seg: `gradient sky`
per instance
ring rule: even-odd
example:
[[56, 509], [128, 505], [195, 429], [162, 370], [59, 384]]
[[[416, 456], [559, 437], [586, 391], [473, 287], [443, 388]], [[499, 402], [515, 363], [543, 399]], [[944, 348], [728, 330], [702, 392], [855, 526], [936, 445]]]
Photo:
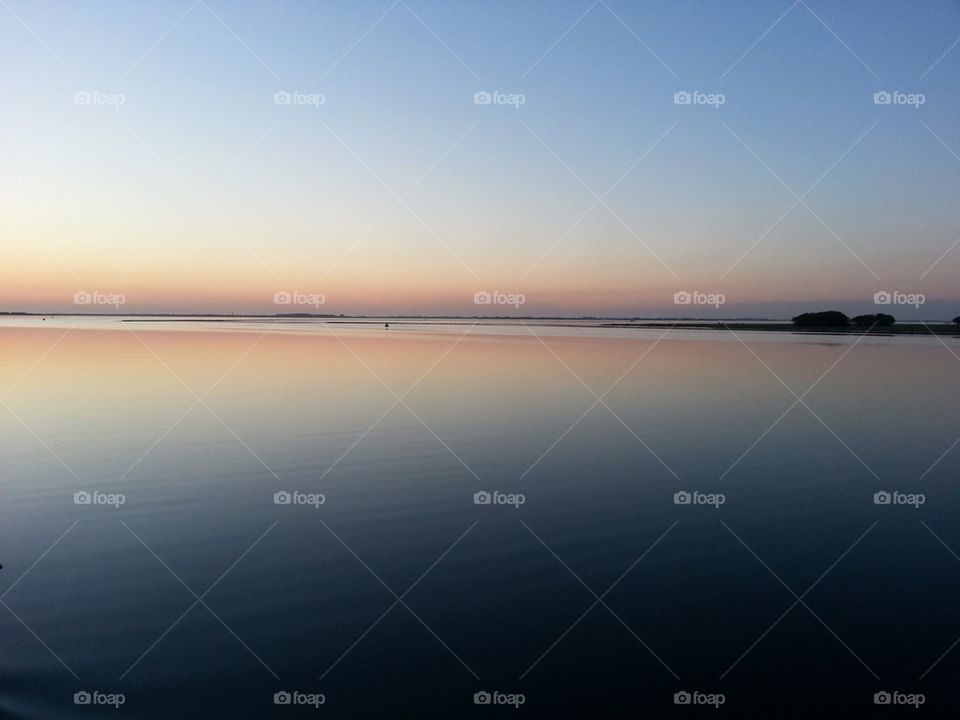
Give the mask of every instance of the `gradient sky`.
[[[710, 2], [404, 0], [281, 3], [173, 0], [169, 2], [65, 2], [2, 0], [0, 24], [0, 310], [73, 311], [76, 291], [123, 293], [128, 312], [315, 310], [274, 306], [275, 291], [324, 294], [323, 313], [552, 314], [635, 316], [782, 316], [827, 307], [865, 313], [878, 290], [925, 294], [925, 306], [887, 309], [903, 319], [960, 315], [960, 61], [960, 5], [955, 0]], [[476, 307], [472, 295], [480, 289], [525, 294], [523, 307]], [[725, 307], [674, 306], [673, 293], [683, 290], [725, 294]], [[722, 107], [673, 104], [677, 91], [724, 94]], [[522, 106], [473, 104], [478, 90], [524, 94]], [[924, 105], [875, 105], [875, 91], [924, 94]], [[277, 91], [323, 94], [322, 106], [274, 104]], [[74, 103], [75, 92], [122, 94], [123, 106]]]

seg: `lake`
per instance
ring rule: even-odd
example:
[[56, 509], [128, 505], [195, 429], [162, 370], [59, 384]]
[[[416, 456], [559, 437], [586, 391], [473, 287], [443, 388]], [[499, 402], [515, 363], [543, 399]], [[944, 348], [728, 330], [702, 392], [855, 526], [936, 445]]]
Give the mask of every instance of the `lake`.
[[956, 338], [856, 337], [484, 323], [262, 321], [122, 322], [120, 318], [5, 318], [0, 321], [0, 630], [3, 640], [0, 711], [13, 718], [124, 717], [451, 717], [519, 711], [536, 716], [628, 716], [719, 713], [737, 717], [800, 717], [831, 710], [860, 715], [911, 702], [941, 715], [960, 703], [960, 556], [960, 342]]

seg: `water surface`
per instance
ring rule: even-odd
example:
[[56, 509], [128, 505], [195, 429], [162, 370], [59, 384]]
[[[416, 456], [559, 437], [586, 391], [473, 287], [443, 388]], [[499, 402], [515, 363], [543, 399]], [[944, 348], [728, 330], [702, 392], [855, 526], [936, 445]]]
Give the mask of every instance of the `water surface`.
[[[333, 717], [447, 717], [507, 710], [473, 706], [476, 691], [524, 693], [526, 714], [696, 714], [673, 705], [676, 691], [723, 693], [727, 715], [785, 717], [836, 708], [869, 715], [877, 691], [924, 692], [928, 709], [955, 707], [960, 651], [947, 652], [960, 634], [960, 504], [956, 490], [960, 459], [960, 343], [955, 339], [829, 337], [764, 333], [479, 324], [270, 322], [121, 322], [119, 318], [5, 318], [0, 327], [0, 557], [2, 710], [11, 717], [256, 717], [321, 714]], [[74, 692], [124, 693], [120, 710], [73, 705]], [[323, 693], [320, 709], [274, 706], [274, 692]], [[874, 504], [880, 490], [924, 495], [923, 506]], [[274, 504], [276, 492], [323, 494], [321, 506]], [[524, 495], [523, 506], [474, 504], [482, 491]], [[723, 495], [721, 506], [674, 504], [681, 491]], [[78, 491], [123, 496], [122, 506], [74, 504]]]

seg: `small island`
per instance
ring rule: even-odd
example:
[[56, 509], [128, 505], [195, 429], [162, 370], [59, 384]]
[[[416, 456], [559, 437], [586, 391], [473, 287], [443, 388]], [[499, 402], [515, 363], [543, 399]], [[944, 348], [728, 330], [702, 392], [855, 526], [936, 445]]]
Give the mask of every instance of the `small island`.
[[[740, 320], [718, 321], [674, 320], [672, 324], [677, 328], [726, 330], [736, 332], [745, 331], [811, 333], [821, 334], [936, 335], [960, 337], [960, 315], [951, 321], [898, 323], [894, 316], [884, 313], [858, 315], [851, 318], [841, 311], [829, 310], [803, 313], [792, 318], [790, 322]], [[604, 324], [608, 327], [629, 327], [662, 328], [671, 326], [671, 321], [665, 319], [654, 321], [632, 321], [628, 323], [618, 322]]]

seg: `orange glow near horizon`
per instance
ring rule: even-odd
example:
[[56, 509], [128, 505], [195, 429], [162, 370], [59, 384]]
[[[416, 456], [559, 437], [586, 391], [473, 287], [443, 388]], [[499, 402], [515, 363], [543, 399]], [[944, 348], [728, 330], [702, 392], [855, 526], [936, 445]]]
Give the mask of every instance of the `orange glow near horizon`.
[[[823, 277], [787, 293], [766, 278], [688, 281], [681, 283], [650, 263], [643, 269], [646, 279], [610, 277], [605, 281], [552, 267], [550, 276], [537, 271], [522, 279], [499, 272], [479, 281], [451, 256], [446, 272], [437, 267], [422, 268], [410, 261], [409, 268], [372, 263], [362, 268], [347, 258], [329, 272], [312, 271], [309, 265], [274, 267], [250, 258], [219, 263], [212, 258], [202, 262], [155, 264], [143, 261], [126, 272], [100, 266], [92, 257], [77, 265], [57, 262], [57, 258], [35, 246], [31, 251], [8, 252], [0, 272], [0, 310], [36, 312], [250, 313], [305, 312], [338, 314], [509, 315], [696, 315], [698, 308], [673, 306], [672, 295], [679, 289], [724, 293], [728, 305], [739, 309], [772, 307], [787, 300], [815, 303], [858, 302], [873, 295], [878, 286], [872, 279], [849, 284], [839, 296], [832, 278]], [[521, 307], [474, 305], [473, 294], [479, 290], [523, 294], [526, 301]], [[72, 300], [81, 290], [124, 295], [122, 308], [76, 306]], [[294, 307], [273, 304], [274, 293], [285, 291], [323, 296], [324, 302], [316, 306]], [[947, 298], [951, 290], [940, 282], [932, 283]]]

